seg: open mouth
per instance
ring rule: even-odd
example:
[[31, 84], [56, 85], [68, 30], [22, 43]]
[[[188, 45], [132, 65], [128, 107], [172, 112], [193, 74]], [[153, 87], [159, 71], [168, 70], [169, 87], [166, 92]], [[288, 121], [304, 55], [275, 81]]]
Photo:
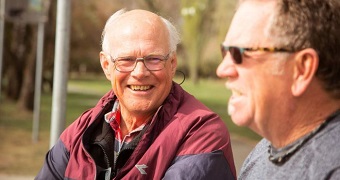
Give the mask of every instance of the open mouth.
[[226, 88], [230, 90], [232, 94], [231, 94], [233, 97], [237, 97], [245, 95], [244, 94], [241, 89], [238, 88], [234, 86], [229, 85], [231, 84], [226, 83]]
[[145, 86], [133, 85], [131, 85], [128, 87], [134, 91], [146, 91], [152, 88], [153, 87], [149, 85]]
[[231, 89], [232, 91], [233, 96], [237, 96], [235, 97], [239, 96], [242, 96], [243, 95], [242, 92], [239, 91], [235, 89]]

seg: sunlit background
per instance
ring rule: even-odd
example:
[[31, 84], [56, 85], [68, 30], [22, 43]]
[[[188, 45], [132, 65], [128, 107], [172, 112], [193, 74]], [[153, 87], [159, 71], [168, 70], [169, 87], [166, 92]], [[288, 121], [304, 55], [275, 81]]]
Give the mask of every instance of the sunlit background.
[[[211, 109], [216, 112], [223, 118], [231, 133], [237, 169], [239, 168], [246, 155], [259, 137], [246, 128], [241, 128], [234, 125], [227, 114], [227, 100], [230, 92], [224, 88], [224, 80], [219, 80], [216, 76], [215, 71], [221, 60], [220, 45], [228, 29], [236, 4], [236, 0], [180, 0], [175, 1], [149, 0], [71, 0], [71, 28], [68, 76], [68, 86], [66, 106], [66, 126], [76, 119], [83, 111], [94, 106], [100, 97], [110, 89], [110, 84], [105, 78], [100, 67], [98, 55], [101, 49], [100, 39], [105, 22], [111, 14], [120, 9], [147, 9], [171, 20], [180, 32], [182, 41], [178, 48], [178, 69], [185, 74], [185, 80], [182, 86]], [[53, 79], [57, 5], [57, 1], [39, 0], [6, 0], [6, 19], [3, 25], [2, 64], [0, 80], [1, 87], [0, 102], [0, 174], [20, 175], [33, 177], [39, 170], [42, 165], [45, 154], [49, 148]], [[32, 139], [32, 124], [34, 105], [34, 90], [37, 50], [37, 39], [39, 35], [39, 25], [43, 22], [44, 27], [41, 98], [38, 139]], [[183, 74], [179, 73], [175, 80], [180, 83], [183, 79]], [[44, 14], [36, 16], [37, 12]]]

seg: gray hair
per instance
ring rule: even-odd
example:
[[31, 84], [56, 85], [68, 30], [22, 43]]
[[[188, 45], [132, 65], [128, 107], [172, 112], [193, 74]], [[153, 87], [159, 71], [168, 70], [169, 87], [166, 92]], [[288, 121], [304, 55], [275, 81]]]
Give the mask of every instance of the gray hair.
[[[122, 15], [127, 12], [129, 12], [124, 9], [122, 9], [116, 12], [112, 15], [110, 17], [107, 21], [105, 25], [104, 29], [102, 33], [101, 39], [102, 51], [107, 52], [109, 52], [109, 41], [107, 37], [106, 39], [106, 33], [113, 23], [117, 21], [118, 18]], [[178, 32], [174, 25], [168, 20], [164, 18], [161, 16], [159, 16], [165, 25], [168, 30], [169, 34], [169, 41], [170, 51], [172, 52], [176, 52], [177, 48], [177, 45], [181, 42], [180, 37]]]

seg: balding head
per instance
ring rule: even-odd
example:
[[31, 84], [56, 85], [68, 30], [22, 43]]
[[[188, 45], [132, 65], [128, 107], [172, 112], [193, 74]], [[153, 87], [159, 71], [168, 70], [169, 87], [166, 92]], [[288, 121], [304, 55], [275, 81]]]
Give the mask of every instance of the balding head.
[[137, 40], [140, 33], [148, 34], [152, 38], [162, 38], [162, 41], [167, 43], [171, 52], [175, 52], [178, 44], [179, 44], [180, 40], [178, 33], [175, 27], [167, 20], [162, 17], [155, 14], [151, 12], [143, 10], [133, 10], [129, 11], [121, 10], [113, 14], [107, 21], [104, 29], [102, 35], [102, 50], [105, 52], [110, 52], [111, 48], [115, 47], [110, 47], [111, 41], [116, 41], [115, 37], [119, 36], [120, 37], [125, 35], [132, 36], [136, 36]]

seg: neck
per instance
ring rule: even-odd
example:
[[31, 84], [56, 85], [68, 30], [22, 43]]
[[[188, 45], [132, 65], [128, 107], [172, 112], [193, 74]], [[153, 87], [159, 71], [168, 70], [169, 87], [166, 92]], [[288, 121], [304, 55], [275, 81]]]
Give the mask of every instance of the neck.
[[143, 116], [139, 115], [140, 116], [135, 116], [127, 115], [122, 113], [121, 116], [121, 120], [120, 127], [123, 137], [129, 134], [130, 132], [139, 127], [143, 124], [147, 122], [151, 119], [153, 115], [147, 115]]
[[272, 144], [276, 148], [280, 148], [288, 145], [294, 142], [307, 134], [308, 134], [317, 128], [333, 113], [340, 108], [340, 100], [335, 100], [329, 97], [323, 96], [319, 94], [319, 98], [309, 98], [308, 102], [296, 104], [295, 108], [291, 109], [290, 113], [286, 114], [285, 118], [287, 118], [277, 122], [281, 122], [276, 127], [277, 131], [267, 138]]

